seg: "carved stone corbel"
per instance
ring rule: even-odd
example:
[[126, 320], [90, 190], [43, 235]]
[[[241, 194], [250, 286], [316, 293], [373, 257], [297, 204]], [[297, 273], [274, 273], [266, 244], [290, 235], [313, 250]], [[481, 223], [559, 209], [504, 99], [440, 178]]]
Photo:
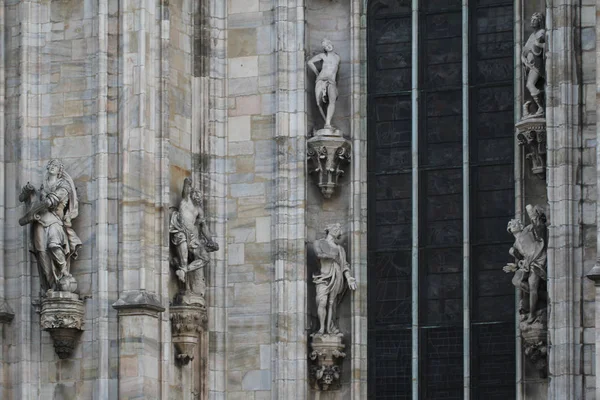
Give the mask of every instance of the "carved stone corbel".
[[313, 336], [311, 344], [312, 351], [308, 357], [316, 363], [311, 366], [310, 373], [314, 388], [318, 390], [326, 391], [339, 389], [340, 385], [340, 376], [341, 370], [338, 364], [346, 355], [343, 351], [345, 347], [342, 343], [342, 336], [326, 334], [324, 335], [317, 334]]
[[546, 122], [545, 118], [529, 118], [517, 123], [516, 127], [518, 131], [517, 136], [517, 141], [523, 148], [525, 152], [525, 158], [529, 160], [532, 173], [541, 179], [545, 179], [546, 169]]
[[312, 165], [308, 172], [317, 174], [317, 184], [325, 198], [330, 198], [338, 185], [338, 178], [345, 173], [342, 167], [349, 163], [351, 159], [351, 142], [340, 135], [317, 135], [308, 140], [307, 145], [307, 156]]
[[49, 332], [53, 340], [56, 354], [62, 359], [68, 358], [72, 353], [76, 345], [77, 340], [80, 334], [83, 330], [84, 314], [84, 304], [77, 294], [63, 291], [56, 292], [48, 292], [46, 297], [41, 300], [41, 313], [40, 320], [41, 328]]
[[170, 315], [172, 330], [172, 340], [175, 346], [177, 353], [176, 357], [179, 362], [184, 365], [188, 364], [194, 357], [195, 348], [199, 342], [199, 334], [204, 331], [204, 327], [207, 320], [207, 313], [205, 307], [198, 305], [181, 305], [170, 307]]

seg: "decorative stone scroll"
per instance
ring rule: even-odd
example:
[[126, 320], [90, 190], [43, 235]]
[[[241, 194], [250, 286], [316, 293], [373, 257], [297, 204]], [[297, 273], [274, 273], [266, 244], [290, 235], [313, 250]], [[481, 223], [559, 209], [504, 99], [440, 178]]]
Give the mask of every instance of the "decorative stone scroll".
[[26, 203], [27, 213], [19, 220], [20, 226], [31, 225], [31, 251], [36, 257], [39, 274], [41, 293], [41, 328], [49, 332], [54, 342], [55, 350], [61, 359], [69, 357], [74, 348], [83, 324], [84, 308], [83, 302], [75, 292], [77, 288], [77, 282], [71, 274], [71, 261], [75, 259], [82, 242], [72, 228], [72, 222], [78, 215], [78, 196], [73, 180], [65, 170], [62, 161], [54, 159], [48, 162], [42, 186], [38, 189], [29, 183], [23, 188], [18, 201]]
[[544, 378], [547, 373], [547, 339], [548, 333], [547, 324], [548, 320], [546, 283], [547, 279], [547, 220], [543, 209], [539, 206], [526, 205], [526, 210], [531, 222], [524, 228], [521, 221], [514, 219], [509, 221], [507, 230], [514, 235], [515, 241], [509, 252], [515, 258], [515, 262], [507, 264], [503, 269], [507, 273], [514, 272], [512, 283], [520, 292], [520, 302], [519, 306], [520, 320], [519, 324], [526, 358], [538, 369]]
[[204, 323], [207, 319], [205, 297], [206, 287], [204, 271], [211, 261], [208, 253], [218, 251], [219, 247], [213, 240], [206, 223], [204, 211], [202, 207], [202, 193], [193, 187], [190, 178], [185, 178], [183, 186], [182, 197], [178, 208], [172, 208], [169, 227], [171, 250], [171, 257], [170, 262], [178, 279], [179, 290], [170, 309], [173, 342], [178, 353], [177, 357], [184, 366], [193, 358], [194, 350], [199, 338], [198, 333], [204, 329]]
[[337, 325], [337, 309], [347, 289], [356, 290], [356, 283], [355, 278], [351, 276], [349, 263], [347, 262], [346, 253], [340, 242], [343, 233], [340, 224], [334, 224], [325, 228], [326, 238], [317, 240], [313, 244], [314, 251], [320, 262], [320, 272], [313, 275], [313, 282], [316, 286], [316, 302], [319, 325], [319, 330], [311, 335], [311, 352], [308, 357], [315, 363], [311, 366], [311, 376], [314, 388], [320, 390], [339, 389], [340, 371], [339, 361], [345, 357], [343, 341], [344, 335]]
[[545, 179], [546, 171], [546, 154], [547, 150], [546, 143], [546, 120], [543, 118], [531, 118], [523, 120], [516, 124], [517, 131], [517, 140], [525, 152], [525, 157], [530, 163], [532, 173], [541, 179]]

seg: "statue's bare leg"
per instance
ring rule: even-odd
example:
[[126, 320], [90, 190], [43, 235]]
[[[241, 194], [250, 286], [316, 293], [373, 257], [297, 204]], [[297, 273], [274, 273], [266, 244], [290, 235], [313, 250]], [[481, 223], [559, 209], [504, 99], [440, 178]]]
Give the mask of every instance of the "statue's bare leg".
[[527, 78], [526, 86], [530, 93], [538, 108], [535, 115], [544, 115], [544, 106], [540, 89], [537, 88], [536, 84], [540, 78], [540, 74], [536, 71], [530, 68]]
[[316, 94], [315, 92], [316, 102], [318, 108], [323, 119], [326, 121], [326, 116], [323, 110], [322, 105], [323, 104], [322, 97], [321, 98], [320, 93], [317, 92]]
[[335, 326], [334, 327], [335, 309], [335, 299], [330, 298], [328, 302], [327, 324], [327, 333], [332, 334], [334, 334], [338, 332]]
[[318, 301], [320, 300], [317, 300], [318, 304], [317, 305], [317, 313], [320, 327], [318, 331], [318, 334], [324, 334], [325, 332], [326, 316], [327, 315], [326, 310], [326, 305], [324, 300]]
[[538, 293], [539, 281], [540, 279], [538, 275], [532, 271], [529, 276], [529, 288], [530, 290], [529, 295], [530, 311], [529, 309], [530, 315], [528, 320], [531, 324], [535, 319], [535, 312], [537, 311]]
[[328, 85], [327, 92], [328, 90], [328, 98], [329, 100], [327, 104], [327, 114], [325, 120], [325, 128], [330, 128], [332, 119], [335, 109], [335, 105], [337, 98], [337, 92], [333, 85]]

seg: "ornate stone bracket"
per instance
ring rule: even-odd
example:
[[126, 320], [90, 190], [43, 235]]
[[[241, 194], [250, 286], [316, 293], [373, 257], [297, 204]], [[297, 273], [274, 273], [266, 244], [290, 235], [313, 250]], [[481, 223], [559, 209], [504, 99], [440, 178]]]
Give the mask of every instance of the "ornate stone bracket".
[[74, 293], [61, 291], [49, 292], [41, 302], [41, 328], [49, 332], [53, 340], [56, 354], [62, 359], [68, 358], [72, 353], [74, 349], [78, 338], [83, 329], [84, 307], [83, 301], [79, 299], [78, 295]]
[[517, 136], [518, 143], [524, 148], [526, 158], [530, 161], [532, 173], [539, 177], [541, 179], [545, 179], [546, 167], [546, 122], [545, 118], [529, 118], [523, 120], [516, 124], [516, 127], [518, 131]]
[[310, 375], [315, 389], [324, 391], [340, 389], [340, 378], [341, 370], [339, 363], [346, 355], [343, 351], [345, 347], [342, 343], [342, 334], [333, 335], [325, 334], [313, 334], [311, 345], [312, 351], [309, 356], [314, 363], [310, 369]]
[[170, 307], [170, 315], [172, 331], [172, 340], [175, 346], [177, 353], [176, 357], [181, 364], [185, 365], [194, 359], [194, 354], [196, 346], [199, 342], [199, 334], [204, 331], [204, 327], [207, 320], [207, 313], [205, 307], [198, 305], [179, 305]]
[[12, 321], [14, 317], [14, 313], [10, 306], [4, 300], [0, 298], [0, 324], [8, 324]]
[[338, 185], [338, 178], [345, 173], [342, 167], [350, 162], [351, 158], [351, 142], [340, 135], [317, 135], [308, 140], [307, 145], [307, 154], [309, 161], [312, 161], [312, 167], [308, 172], [317, 174], [317, 184], [325, 198], [330, 198]]

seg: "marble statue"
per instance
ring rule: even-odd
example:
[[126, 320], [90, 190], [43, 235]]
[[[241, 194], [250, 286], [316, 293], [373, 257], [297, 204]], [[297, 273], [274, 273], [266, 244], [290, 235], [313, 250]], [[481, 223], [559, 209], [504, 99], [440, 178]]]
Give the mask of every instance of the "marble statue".
[[[331, 122], [335, 110], [335, 106], [338, 94], [336, 79], [341, 57], [335, 52], [331, 41], [327, 39], [323, 39], [322, 44], [324, 52], [316, 55], [310, 59], [307, 63], [309, 67], [317, 76], [315, 86], [315, 96], [318, 108], [325, 122], [324, 130], [332, 130]], [[322, 62], [321, 70], [319, 71], [315, 65], [318, 62]], [[326, 110], [322, 109], [325, 105]]]
[[539, 117], [545, 115], [544, 104], [544, 90], [540, 86], [544, 78], [544, 57], [546, 34], [544, 24], [544, 15], [540, 13], [534, 13], [531, 18], [531, 26], [534, 30], [523, 47], [521, 55], [521, 60], [526, 72], [526, 87], [537, 106], [537, 110], [534, 115], [530, 115], [529, 110], [530, 102], [526, 102], [524, 106], [524, 117], [528, 116]]
[[21, 226], [31, 224], [31, 250], [35, 255], [38, 267], [42, 296], [46, 296], [47, 292], [55, 291], [72, 292], [76, 290], [77, 284], [70, 272], [71, 261], [77, 257], [77, 253], [82, 243], [72, 227], [72, 222], [78, 215], [78, 197], [73, 180], [64, 169], [63, 162], [54, 159], [48, 162], [42, 186], [37, 190], [29, 182], [22, 190], [18, 200], [27, 203], [28, 211], [19, 221]]
[[341, 335], [339, 328], [335, 325], [336, 313], [339, 304], [347, 287], [352, 290], [356, 290], [356, 282], [350, 273], [350, 266], [346, 258], [346, 254], [344, 249], [339, 243], [343, 233], [340, 224], [334, 224], [327, 227], [325, 230], [327, 236], [323, 239], [316, 240], [313, 244], [314, 249], [317, 257], [320, 261], [320, 273], [313, 275], [313, 281], [316, 286], [316, 297], [317, 311], [320, 327], [316, 335]]
[[527, 323], [533, 323], [540, 313], [539, 303], [542, 282], [547, 280], [546, 216], [540, 206], [527, 205], [526, 210], [532, 223], [524, 227], [520, 220], [512, 219], [508, 224], [507, 230], [514, 235], [515, 241], [509, 252], [516, 259], [516, 263], [509, 263], [502, 269], [506, 272], [515, 272], [512, 283], [524, 293], [528, 294], [528, 299], [524, 294], [521, 308], [522, 314], [528, 316]]
[[217, 243], [213, 241], [207, 226], [202, 205], [202, 196], [200, 191], [192, 187], [192, 181], [185, 177], [182, 194], [182, 198], [178, 208], [174, 208], [171, 214], [169, 229], [172, 252], [172, 257], [171, 261], [180, 282], [181, 293], [204, 295], [204, 269], [210, 262], [208, 253], [216, 251], [220, 248]]

